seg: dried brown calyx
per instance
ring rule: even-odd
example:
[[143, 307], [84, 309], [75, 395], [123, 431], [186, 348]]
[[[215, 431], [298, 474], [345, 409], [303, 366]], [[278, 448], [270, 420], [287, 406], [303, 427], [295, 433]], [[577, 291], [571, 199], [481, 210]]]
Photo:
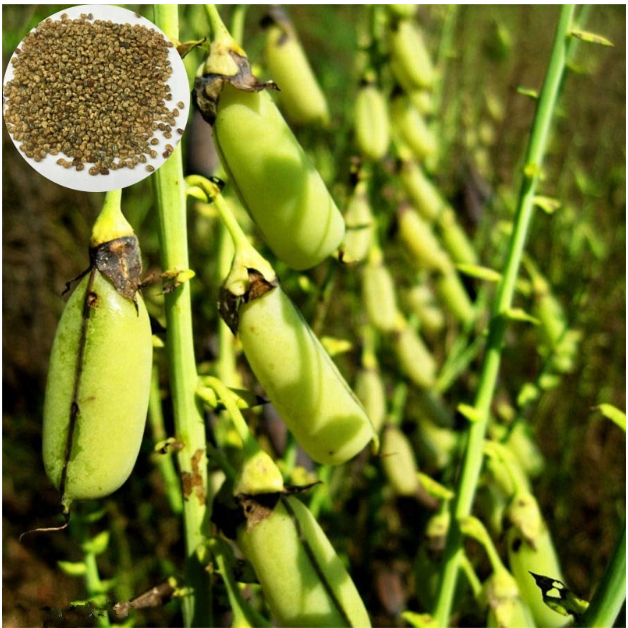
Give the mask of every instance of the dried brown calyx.
[[136, 303], [136, 295], [141, 282], [142, 265], [140, 251], [137, 236], [122, 237], [103, 243], [90, 249], [90, 268], [94, 267], [109, 279], [119, 293]]
[[[211, 126], [214, 122], [216, 117], [219, 98], [225, 84], [228, 83], [240, 90], [251, 92], [257, 92], [267, 89], [279, 90], [278, 86], [272, 81], [262, 82], [253, 75], [248, 58], [244, 55], [232, 49], [211, 52], [216, 56], [228, 57], [237, 70], [234, 74], [218, 72], [208, 72], [196, 77], [192, 97], [193, 105], [198, 109], [202, 116]], [[211, 53], [206, 68], [212, 67]], [[221, 67], [219, 63], [214, 67]]]
[[234, 294], [230, 289], [227, 281], [220, 289], [218, 308], [219, 313], [234, 335], [237, 333], [239, 320], [239, 308], [244, 304], [254, 300], [262, 296], [279, 285], [278, 280], [268, 281], [257, 269], [247, 268], [249, 282], [248, 289], [242, 294]]

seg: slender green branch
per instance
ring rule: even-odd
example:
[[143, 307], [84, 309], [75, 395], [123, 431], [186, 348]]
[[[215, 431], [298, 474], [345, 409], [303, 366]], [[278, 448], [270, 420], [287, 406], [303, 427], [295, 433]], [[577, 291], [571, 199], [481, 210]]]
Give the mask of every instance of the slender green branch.
[[461, 535], [457, 522], [470, 514], [483, 460], [483, 446], [490, 414], [490, 406], [496, 386], [507, 323], [507, 317], [513, 298], [522, 255], [534, 211], [534, 197], [541, 172], [544, 154], [558, 95], [566, 64], [570, 30], [574, 13], [574, 5], [565, 5], [561, 10], [548, 69], [540, 96], [526, 155], [523, 178], [513, 232], [502, 278], [498, 285], [496, 299], [491, 314], [486, 353], [474, 406], [480, 419], [471, 425], [460, 479], [453, 507], [454, 516], [450, 528], [436, 606], [435, 615], [438, 625], [443, 626], [448, 625], [462, 551]]
[[577, 623], [576, 626], [600, 628], [613, 626], [626, 599], [626, 528], [624, 523], [614, 553], [601, 581], [587, 610]]
[[[172, 455], [153, 454], [158, 456], [157, 463], [160, 469], [168, 501], [172, 512], [177, 515], [182, 513], [183, 507], [181, 488], [173, 460]], [[154, 365], [151, 380], [151, 387], [149, 399], [149, 425], [152, 433], [153, 441], [156, 444], [166, 439], [167, 435], [164, 424], [161, 395], [159, 387], [158, 367]]]
[[[176, 437], [184, 446], [176, 457], [183, 482], [185, 539], [186, 543], [186, 585], [194, 591], [182, 601], [185, 626], [212, 626], [212, 601], [209, 575], [196, 555], [197, 549], [203, 547], [209, 531], [209, 519], [212, 497], [207, 479], [207, 457], [204, 419], [196, 397], [197, 374], [193, 340], [190, 282], [184, 282], [175, 290], [165, 295], [165, 308], [167, 327], [166, 345], [175, 424]], [[164, 271], [183, 271], [188, 269], [187, 211], [180, 143], [172, 155], [154, 176], [158, 207], [161, 262]], [[179, 39], [177, 5], [155, 5], [155, 24], [172, 40]]]

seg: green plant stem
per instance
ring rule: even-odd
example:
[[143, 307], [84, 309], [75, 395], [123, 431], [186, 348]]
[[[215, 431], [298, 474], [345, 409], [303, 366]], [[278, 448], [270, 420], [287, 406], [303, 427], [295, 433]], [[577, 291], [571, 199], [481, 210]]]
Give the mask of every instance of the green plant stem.
[[104, 608], [107, 602], [106, 597], [103, 593], [103, 587], [99, 572], [96, 554], [90, 549], [89, 540], [90, 542], [88, 525], [82, 512], [77, 510], [74, 518], [72, 522], [74, 534], [82, 548], [84, 557], [83, 562], [85, 566], [84, 580], [89, 600], [96, 606], [97, 610], [95, 613], [96, 621], [99, 628], [105, 628], [111, 626], [108, 611]]
[[225, 407], [230, 417], [234, 427], [242, 441], [245, 456], [251, 457], [259, 451], [259, 447], [252, 435], [245, 420], [233, 399], [232, 394], [224, 383], [217, 378], [213, 377], [206, 377], [205, 380], [208, 386], [214, 389], [218, 397]]
[[624, 522], [614, 553], [601, 581], [598, 585], [589, 607], [576, 623], [576, 626], [586, 627], [601, 628], [612, 626], [617, 618], [626, 599], [626, 528]]
[[[173, 291], [165, 294], [165, 310], [167, 326], [166, 348], [174, 414], [176, 439], [184, 445], [177, 457], [181, 478], [187, 478], [194, 487], [192, 494], [184, 495], [183, 511], [186, 554], [186, 585], [194, 592], [182, 599], [184, 626], [213, 626], [211, 589], [209, 575], [196, 554], [202, 548], [209, 533], [209, 520], [212, 498], [207, 480], [207, 457], [204, 419], [196, 396], [197, 374], [194, 351], [190, 284], [186, 281]], [[187, 210], [180, 143], [172, 155], [154, 176], [158, 210], [161, 263], [163, 271], [188, 270]], [[177, 5], [155, 5], [155, 23], [172, 41], [179, 38]]]
[[[172, 512], [177, 515], [182, 513], [183, 507], [181, 488], [173, 460], [172, 455], [156, 453], [153, 456], [157, 456], [157, 464], [161, 473], [168, 501]], [[151, 380], [151, 387], [149, 399], [149, 411], [148, 415], [150, 428], [152, 433], [153, 442], [156, 444], [166, 439], [167, 435], [164, 424], [161, 395], [159, 384], [159, 375], [157, 366], [154, 364]]]
[[241, 45], [243, 45], [244, 30], [247, 11], [248, 11], [249, 5], [245, 4], [237, 4], [239, 5], [234, 5], [231, 20], [231, 33], [234, 39]]
[[543, 158], [550, 131], [552, 118], [565, 69], [570, 31], [574, 13], [574, 5], [564, 5], [561, 10], [546, 77], [542, 88], [526, 154], [523, 178], [511, 241], [503, 275], [499, 283], [489, 325], [487, 347], [474, 406], [480, 418], [470, 426], [463, 465], [453, 505], [453, 517], [449, 532], [434, 616], [439, 626], [446, 626], [449, 621], [461, 556], [463, 551], [461, 535], [457, 522], [470, 514], [483, 460], [483, 446], [490, 414], [490, 406], [496, 386], [507, 323], [525, 243], [534, 212], [534, 197], [542, 167]]

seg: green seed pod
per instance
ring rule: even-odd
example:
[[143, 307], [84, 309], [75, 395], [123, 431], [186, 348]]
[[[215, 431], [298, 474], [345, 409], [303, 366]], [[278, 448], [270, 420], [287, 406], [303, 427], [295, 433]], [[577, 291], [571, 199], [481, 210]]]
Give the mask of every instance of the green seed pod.
[[397, 496], [417, 496], [420, 491], [420, 484], [418, 476], [419, 470], [412, 447], [406, 435], [397, 427], [393, 425], [387, 425], [383, 433], [380, 454], [381, 463], [388, 482]]
[[449, 253], [455, 263], [464, 264], [478, 264], [478, 256], [466, 233], [457, 221], [454, 211], [450, 207], [441, 213], [438, 220], [438, 227], [444, 247]]
[[529, 493], [521, 493], [514, 498], [508, 511], [509, 517], [513, 525], [507, 532], [507, 547], [510, 569], [516, 580], [522, 597], [528, 605], [538, 626], [557, 627], [565, 625], [565, 618], [548, 607], [543, 600], [543, 595], [530, 572], [562, 581], [563, 579], [559, 562], [549, 531], [544, 521], [535, 498]]
[[424, 42], [422, 34], [417, 25], [412, 20], [401, 20], [393, 28], [390, 34], [391, 68], [395, 76], [403, 88], [408, 92], [417, 89], [430, 89], [435, 81], [435, 71], [431, 59]]
[[446, 204], [439, 192], [433, 184], [425, 175], [419, 164], [414, 160], [403, 160], [399, 173], [401, 183], [406, 193], [416, 209], [425, 220], [430, 223], [436, 221], [442, 210], [445, 208]]
[[529, 608], [521, 597], [516, 580], [504, 569], [499, 569], [487, 580], [483, 593], [489, 607], [487, 621], [487, 627], [492, 628], [535, 628], [535, 623]]
[[269, 10], [270, 14], [265, 22], [267, 26], [266, 34], [265, 57], [272, 79], [280, 88], [279, 101], [291, 122], [298, 125], [327, 125], [329, 121], [329, 113], [326, 99], [318, 83], [291, 21], [281, 7], [275, 5]]
[[431, 92], [427, 90], [414, 90], [407, 93], [409, 99], [420, 114], [424, 116], [429, 116], [434, 113], [434, 104]]
[[370, 323], [379, 330], [385, 332], [390, 332], [394, 330], [397, 323], [398, 312], [396, 294], [393, 278], [383, 261], [369, 263], [363, 268], [362, 283], [363, 299], [365, 309]]
[[421, 284], [417, 284], [402, 294], [402, 299], [407, 309], [417, 316], [421, 324], [421, 329], [427, 334], [437, 334], [444, 328], [445, 322], [443, 313], [436, 301], [433, 292], [427, 285]]
[[406, 205], [401, 207], [398, 212], [398, 235], [403, 246], [406, 251], [417, 266], [429, 270], [435, 270], [446, 271], [452, 267], [451, 262], [428, 225], [413, 208]]
[[386, 414], [386, 390], [380, 373], [377, 368], [361, 368], [357, 375], [355, 385], [355, 392], [370, 419], [376, 433], [378, 433], [384, 422]]
[[438, 149], [436, 139], [425, 122], [422, 116], [405, 95], [400, 95], [395, 97], [391, 105], [391, 118], [393, 122], [393, 126], [398, 136], [402, 141], [413, 153], [417, 159], [423, 160], [434, 155]]
[[466, 290], [463, 285], [457, 272], [453, 268], [448, 271], [438, 276], [436, 280], [436, 291], [438, 296], [441, 301], [449, 310], [457, 320], [464, 324], [467, 324], [474, 320], [475, 315], [474, 308]]
[[220, 96], [214, 128], [214, 138], [221, 161], [244, 206], [259, 229], [263, 238], [276, 256], [292, 268], [302, 270], [317, 265], [338, 248], [343, 239], [345, 230], [343, 218], [320, 177], [266, 91], [246, 92], [226, 84]]
[[414, 383], [420, 388], [430, 388], [434, 386], [436, 377], [436, 362], [423, 341], [414, 329], [404, 320], [393, 334], [393, 347], [399, 361], [401, 371]]
[[416, 419], [419, 427], [416, 437], [417, 451], [423, 464], [428, 465], [439, 470], [446, 468], [450, 463], [458, 445], [458, 435], [453, 430], [435, 425], [427, 416], [422, 413], [417, 413]]
[[250, 366], [266, 394], [301, 446], [317, 463], [336, 465], [344, 463], [360, 452], [375, 435], [372, 425], [365, 411], [329, 356], [300, 313], [278, 285], [269, 284], [259, 273], [249, 270], [250, 286], [244, 302], [237, 309], [237, 322], [229, 324], [237, 333]]
[[355, 108], [355, 137], [357, 146], [362, 155], [368, 159], [375, 161], [383, 159], [387, 152], [390, 142], [390, 126], [386, 100], [380, 89], [373, 83], [367, 83], [360, 86], [356, 97]]
[[357, 185], [348, 203], [344, 218], [346, 226], [345, 240], [341, 246], [340, 257], [343, 263], [355, 263], [363, 261], [368, 253], [374, 231], [373, 217], [366, 187], [366, 182], [360, 181]]
[[254, 512], [257, 518], [254, 522], [250, 516], [248, 526], [241, 526], [238, 531], [237, 542], [245, 557], [253, 566], [272, 614], [279, 626], [324, 627], [352, 626], [359, 628], [372, 626], [358, 591], [327, 537], [307, 507], [294, 496], [280, 496], [273, 506], [262, 507], [256, 502], [248, 501], [248, 513]]
[[416, 15], [417, 9], [417, 4], [388, 4], [384, 5], [389, 12], [393, 18], [402, 19], [410, 19]]
[[152, 334], [148, 315], [141, 296], [137, 294], [135, 301], [122, 295], [96, 267], [77, 286], [66, 305], [54, 340], [49, 368], [44, 408], [43, 437], [43, 458], [47, 475], [59, 490], [65, 512], [73, 500], [102, 498], [118, 489], [129, 477], [139, 453], [147, 414], [152, 362]]

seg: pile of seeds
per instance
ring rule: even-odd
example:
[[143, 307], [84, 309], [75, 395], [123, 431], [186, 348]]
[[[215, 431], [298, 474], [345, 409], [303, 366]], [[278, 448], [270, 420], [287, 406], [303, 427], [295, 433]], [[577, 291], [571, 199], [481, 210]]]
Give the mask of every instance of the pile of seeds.
[[[47, 19], [26, 36], [12, 61], [14, 76], [4, 88], [5, 118], [8, 131], [27, 157], [39, 162], [48, 156], [65, 155], [55, 162], [60, 166], [82, 170], [90, 163], [89, 173], [93, 175], [107, 175], [111, 169], [132, 168], [158, 156], [154, 146], [160, 142], [154, 134], [161, 133], [166, 140], [183, 130], [176, 128], [179, 111], [184, 105], [179, 101], [177, 108], [169, 109], [166, 103], [172, 100], [171, 90], [167, 82], [173, 70], [167, 56], [172, 45], [158, 32], [140, 25], [121, 24], [95, 19], [90, 15], [82, 14], [80, 19], [70, 19], [64, 14], [61, 20]], [[146, 169], [153, 172], [154, 166], [147, 165]], [[169, 145], [163, 156], [171, 152]]]

